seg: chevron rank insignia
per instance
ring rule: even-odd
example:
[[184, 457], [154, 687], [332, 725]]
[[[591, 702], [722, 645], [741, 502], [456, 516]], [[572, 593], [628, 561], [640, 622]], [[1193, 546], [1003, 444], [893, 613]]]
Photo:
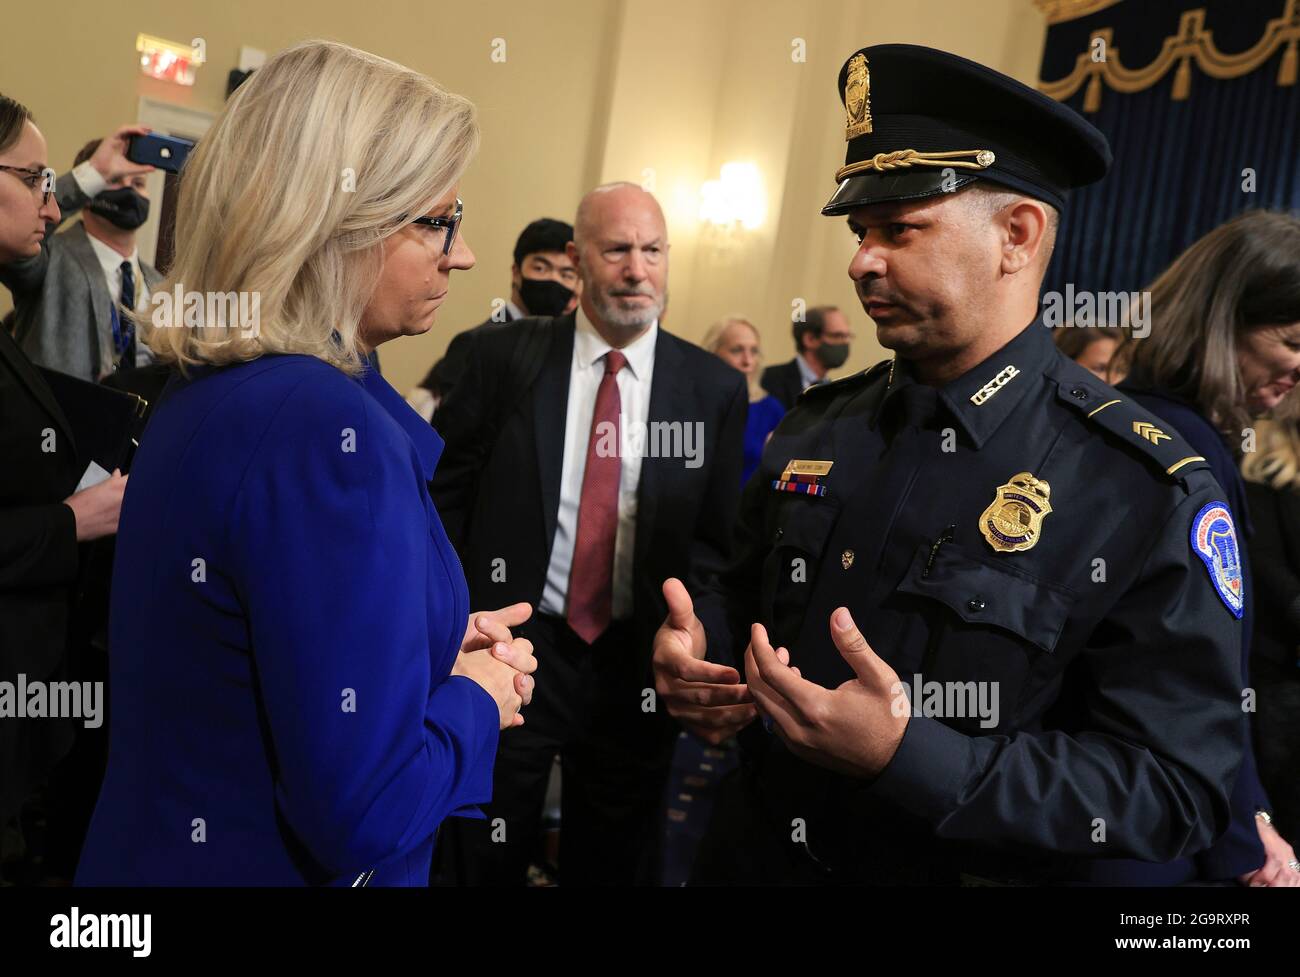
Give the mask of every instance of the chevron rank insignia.
[[1069, 379], [1058, 386], [1057, 399], [1082, 415], [1090, 424], [1099, 426], [1126, 443], [1137, 448], [1146, 459], [1172, 478], [1182, 481], [1201, 476], [1193, 474], [1210, 468], [1205, 458], [1197, 454], [1175, 429], [1159, 421], [1137, 402], [1113, 396], [1117, 392], [1109, 388], [1091, 386], [1087, 380]]
[[833, 462], [810, 460], [791, 460], [782, 472], [781, 477], [771, 483], [773, 489], [777, 491], [792, 492], [820, 496], [826, 496], [826, 486], [821, 483], [821, 479], [833, 468]]
[[1144, 438], [1153, 444], [1159, 444], [1161, 440], [1171, 440], [1170, 436], [1148, 421], [1133, 421], [1132, 428], [1134, 433]]
[[1192, 548], [1205, 564], [1217, 593], [1232, 614], [1238, 619], [1242, 618], [1244, 606], [1244, 589], [1242, 568], [1232, 515], [1224, 502], [1215, 501], [1204, 505], [1193, 520], [1190, 537]]

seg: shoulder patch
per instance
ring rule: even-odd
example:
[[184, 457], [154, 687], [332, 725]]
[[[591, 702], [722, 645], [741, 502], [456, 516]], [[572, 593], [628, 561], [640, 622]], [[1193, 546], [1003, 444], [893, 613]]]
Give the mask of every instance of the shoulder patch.
[[1217, 594], [1237, 620], [1242, 618], [1244, 607], [1244, 585], [1240, 555], [1233, 518], [1225, 502], [1212, 501], [1201, 508], [1192, 522], [1190, 538], [1192, 548], [1205, 564]]
[[807, 397], [823, 396], [831, 392], [841, 392], [850, 386], [856, 386], [867, 380], [875, 378], [890, 367], [892, 360], [885, 360], [870, 367], [845, 377], [827, 383], [811, 386], [802, 391], [797, 400], [801, 400]]
[[1182, 481], [1198, 469], [1210, 470], [1208, 462], [1191, 447], [1175, 429], [1132, 398], [1102, 383], [1058, 378], [1058, 398], [1083, 415], [1088, 422], [1107, 431], [1122, 441], [1140, 450], [1151, 463], [1169, 477]]

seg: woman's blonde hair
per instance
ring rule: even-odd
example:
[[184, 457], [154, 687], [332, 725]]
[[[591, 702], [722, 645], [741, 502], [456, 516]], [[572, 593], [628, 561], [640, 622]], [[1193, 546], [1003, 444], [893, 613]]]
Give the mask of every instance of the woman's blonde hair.
[[[714, 355], [719, 355], [727, 330], [734, 324], [744, 325], [750, 329], [760, 344], [759, 360], [761, 364], [761, 336], [755, 325], [746, 317], [738, 315], [731, 315], [714, 322], [707, 330], [701, 342], [701, 347]], [[767, 395], [760, 385], [760, 376], [757, 369], [754, 374], [746, 377], [751, 402]]]
[[169, 327], [149, 329], [148, 343], [161, 360], [181, 366], [245, 362], [267, 353], [310, 354], [352, 374], [363, 366], [358, 327], [383, 269], [383, 240], [428, 210], [457, 184], [479, 145], [475, 106], [411, 69], [342, 44], [310, 40], [275, 55], [235, 92], [182, 171], [176, 219], [175, 260], [165, 282], [154, 291], [155, 307], [160, 293], [257, 296], [255, 328], [217, 315], [217, 321], [183, 324], [182, 310], [173, 307]]
[[1241, 467], [1245, 480], [1266, 485], [1278, 490], [1300, 491], [1300, 411], [1290, 409], [1278, 412], [1272, 419], [1260, 419], [1255, 425], [1257, 441], [1256, 450], [1244, 454]]

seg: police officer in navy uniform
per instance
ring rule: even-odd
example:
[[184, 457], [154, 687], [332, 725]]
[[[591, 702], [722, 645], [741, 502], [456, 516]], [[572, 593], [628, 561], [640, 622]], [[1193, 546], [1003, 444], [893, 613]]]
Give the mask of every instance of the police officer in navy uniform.
[[1232, 514], [1205, 462], [1167, 425], [1057, 352], [1049, 330], [1037, 321], [1038, 293], [1068, 189], [1102, 178], [1111, 160], [1104, 137], [1069, 109], [999, 73], [945, 52], [907, 45], [879, 45], [854, 53], [838, 77], [846, 114], [847, 159], [824, 215], [845, 217], [860, 242], [848, 272], [893, 361], [804, 393], [772, 438], [742, 501], [737, 562], [715, 587], [689, 595], [677, 579], [664, 582], [670, 613], [655, 642], [656, 687], [673, 716], [714, 742], [739, 733], [744, 764], [718, 803], [694, 873], [699, 882], [1036, 883], [1086, 880], [1098, 859], [1138, 859], [1157, 867], [1206, 848], [1224, 831], [1246, 734], [1239, 669], [1241, 575]]

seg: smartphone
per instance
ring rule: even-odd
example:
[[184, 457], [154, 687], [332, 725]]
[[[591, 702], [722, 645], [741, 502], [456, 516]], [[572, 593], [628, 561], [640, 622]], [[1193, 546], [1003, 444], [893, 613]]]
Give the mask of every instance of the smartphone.
[[152, 133], [147, 135], [130, 137], [126, 156], [129, 160], [136, 163], [153, 166], [174, 173], [179, 172], [195, 143], [183, 138]]

